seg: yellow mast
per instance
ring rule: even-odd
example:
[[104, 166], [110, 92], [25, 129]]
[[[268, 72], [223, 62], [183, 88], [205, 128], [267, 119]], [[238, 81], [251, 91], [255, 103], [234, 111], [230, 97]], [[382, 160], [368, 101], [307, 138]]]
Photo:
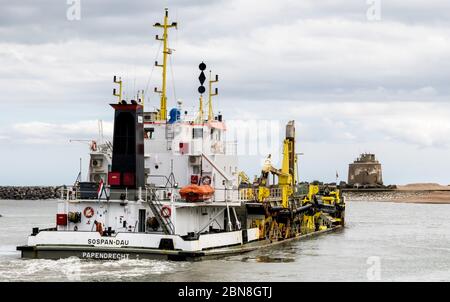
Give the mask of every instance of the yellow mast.
[[168, 47], [168, 28], [177, 27], [177, 22], [172, 22], [169, 26], [168, 21], [168, 10], [169, 9], [165, 8], [165, 13], [163, 25], [159, 23], [155, 23], [154, 26], [155, 27], [163, 28], [163, 37], [161, 38], [156, 34], [156, 40], [163, 41], [163, 64], [161, 65], [155, 62], [155, 66], [162, 67], [162, 88], [160, 91], [155, 88], [155, 92], [161, 93], [159, 120], [166, 121], [167, 119], [167, 104], [166, 87], [166, 83], [167, 55], [171, 54], [171, 50]]
[[116, 93], [116, 89], [114, 87], [113, 91], [113, 95], [117, 97], [118, 97], [118, 103], [120, 104], [122, 100], [122, 82], [121, 78], [117, 78], [117, 76], [114, 76], [113, 81], [114, 83], [119, 84], [119, 93]]
[[203, 118], [203, 99], [202, 95], [200, 95], [199, 102], [199, 121], [197, 122], [202, 123], [203, 123], [204, 119]]
[[212, 96], [216, 96], [218, 94], [218, 90], [219, 89], [215, 88], [215, 93], [212, 93], [212, 84], [218, 82], [218, 75], [215, 76], [215, 80], [211, 80], [211, 70], [209, 73], [209, 96], [208, 103], [209, 101], [208, 116], [208, 121], [212, 121], [214, 119], [213, 115]]

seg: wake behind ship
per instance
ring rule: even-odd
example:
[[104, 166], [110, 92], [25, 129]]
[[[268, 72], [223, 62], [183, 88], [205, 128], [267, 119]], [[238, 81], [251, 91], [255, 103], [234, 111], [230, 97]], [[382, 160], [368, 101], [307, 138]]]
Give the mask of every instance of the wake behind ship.
[[295, 126], [293, 120], [287, 124], [283, 147], [282, 168], [275, 168], [268, 155], [259, 177], [252, 181], [238, 167], [238, 157], [235, 151], [236, 146], [225, 141], [226, 124], [222, 115], [214, 113], [212, 100], [218, 89], [211, 90], [218, 77], [208, 79], [207, 114], [203, 111], [203, 101], [206, 63], [200, 63], [199, 111], [190, 117], [180, 102], [167, 113], [166, 78], [167, 58], [172, 52], [168, 45], [168, 30], [178, 24], [174, 22], [169, 24], [167, 8], [163, 24], [156, 23], [155, 27], [163, 29], [163, 37], [155, 37], [163, 43], [163, 62], [154, 64], [162, 68], [162, 87], [154, 90], [160, 94], [160, 108], [155, 111], [144, 111], [143, 96], [127, 101], [122, 98], [122, 80], [114, 76], [114, 82], [119, 84], [119, 91], [113, 91], [118, 101], [110, 106], [114, 109], [113, 143], [91, 144], [89, 182], [78, 181], [73, 187], [62, 189], [56, 216], [56, 227], [45, 229], [34, 228], [26, 245], [17, 247], [24, 258], [48, 258], [55, 259], [73, 256], [89, 259], [158, 258], [174, 260], [187, 260], [221, 256], [245, 252], [338, 229], [344, 226], [345, 203], [337, 186], [322, 186], [298, 182]]

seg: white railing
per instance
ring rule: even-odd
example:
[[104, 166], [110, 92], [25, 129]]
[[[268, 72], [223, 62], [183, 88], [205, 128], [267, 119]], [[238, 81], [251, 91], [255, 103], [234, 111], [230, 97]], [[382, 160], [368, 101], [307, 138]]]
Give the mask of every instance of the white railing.
[[256, 200], [257, 194], [257, 189], [249, 188], [243, 188], [238, 191], [238, 200], [243, 201], [245, 201]]
[[224, 153], [228, 155], [236, 155], [238, 154], [237, 149], [237, 145], [238, 147], [237, 141], [226, 141], [224, 144]]
[[[140, 189], [134, 190], [119, 190], [115, 189], [111, 191], [110, 187], [106, 186], [99, 199], [97, 190], [88, 190], [82, 191], [79, 186], [66, 186], [60, 188], [60, 198], [64, 200], [90, 200], [95, 201], [124, 200], [134, 200], [135, 196], [139, 200], [143, 200], [147, 201], [151, 196], [155, 196], [158, 200], [162, 201], [185, 202], [185, 200], [180, 196], [179, 191], [180, 188], [168, 187], [148, 187], [141, 190]], [[236, 189], [216, 188], [213, 197], [207, 201], [214, 202], [232, 202], [250, 200], [242, 198], [243, 194], [240, 190]], [[110, 196], [112, 192], [113, 197]]]
[[[243, 188], [239, 190], [238, 200], [243, 201], [257, 201], [259, 197], [260, 189], [258, 188]], [[266, 201], [280, 201], [282, 198], [282, 189], [280, 188], [269, 188], [269, 195], [263, 199]]]

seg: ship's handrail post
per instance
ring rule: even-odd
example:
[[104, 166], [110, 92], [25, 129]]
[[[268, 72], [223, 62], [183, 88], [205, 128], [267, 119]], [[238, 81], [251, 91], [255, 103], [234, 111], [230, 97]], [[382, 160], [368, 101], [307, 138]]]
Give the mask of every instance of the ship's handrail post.
[[175, 229], [175, 225], [177, 225], [173, 222], [176, 220], [174, 216], [175, 214], [176, 216], [176, 211], [174, 202], [175, 200], [174, 188], [170, 188], [171, 194], [171, 203], [170, 207], [171, 209], [172, 217], [167, 218], [169, 226], [171, 230], [172, 234], [174, 234], [176, 233]]
[[232, 209], [236, 223], [236, 227], [239, 231], [241, 228], [241, 224], [237, 216], [237, 214], [235, 208], [233, 207]]
[[231, 220], [230, 211], [228, 203], [228, 200], [227, 187], [225, 187], [224, 192], [225, 198], [224, 198], [226, 206], [227, 212], [228, 227], [228, 231], [232, 231], [232, 225]]
[[232, 232], [230, 231], [232, 231], [232, 226], [229, 207], [227, 200], [226, 202], [225, 200], [227, 212], [228, 227], [228, 231]]
[[224, 200], [227, 204], [228, 200], [227, 189], [225, 186], [224, 191]]

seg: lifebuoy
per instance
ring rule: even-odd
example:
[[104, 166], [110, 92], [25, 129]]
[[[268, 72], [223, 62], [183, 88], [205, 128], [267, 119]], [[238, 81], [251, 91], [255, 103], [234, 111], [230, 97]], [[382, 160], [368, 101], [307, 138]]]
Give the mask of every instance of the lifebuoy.
[[161, 215], [165, 218], [169, 218], [171, 215], [171, 208], [168, 206], [163, 206], [161, 209]]
[[84, 216], [87, 218], [91, 218], [94, 214], [94, 209], [91, 207], [86, 207], [83, 212]]
[[211, 177], [209, 176], [203, 176], [202, 179], [202, 184], [205, 185], [210, 185], [211, 183]]

